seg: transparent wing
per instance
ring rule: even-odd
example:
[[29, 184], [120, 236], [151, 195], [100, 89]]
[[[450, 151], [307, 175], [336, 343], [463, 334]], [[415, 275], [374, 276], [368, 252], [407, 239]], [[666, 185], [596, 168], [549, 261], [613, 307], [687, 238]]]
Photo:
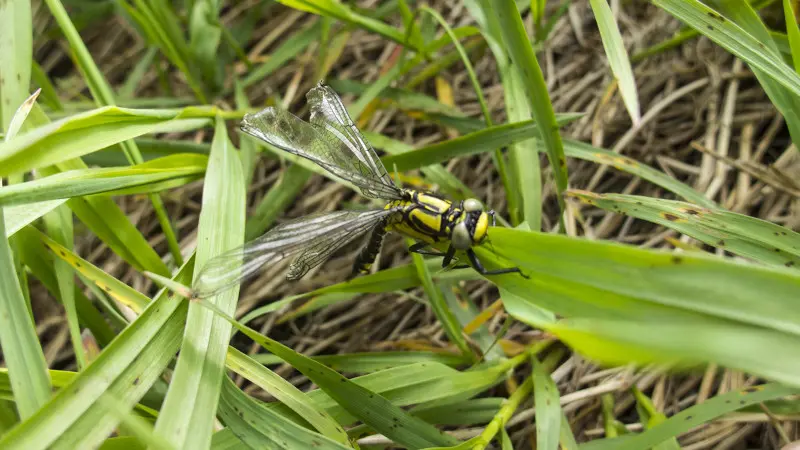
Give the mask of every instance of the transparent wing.
[[332, 254], [369, 230], [395, 211], [382, 209], [365, 211], [339, 211], [306, 216], [278, 225], [262, 236], [239, 247], [224, 253], [208, 261], [195, 279], [192, 291], [194, 297], [203, 298], [217, 294], [257, 274], [262, 267], [274, 264], [297, 255], [290, 267], [287, 279], [299, 279], [312, 268], [326, 260]]
[[363, 137], [348, 113], [339, 96], [329, 87], [320, 83], [306, 94], [311, 109], [310, 120], [331, 145], [341, 147], [342, 151], [353, 156], [353, 167], [365, 177], [371, 178], [384, 185], [395, 186], [385, 167], [372, 147]]
[[[364, 160], [363, 155], [354, 153], [348, 143], [341, 140], [334, 134], [322, 126], [306, 122], [288, 112], [274, 108], [267, 108], [257, 113], [245, 115], [241, 125], [243, 131], [293, 154], [309, 159], [335, 175], [356, 185], [365, 197], [387, 199], [401, 199], [400, 190], [392, 182], [378, 158]], [[370, 167], [379, 167], [383, 172], [370, 170]], [[319, 109], [312, 105], [312, 114], [318, 116], [313, 111]]]

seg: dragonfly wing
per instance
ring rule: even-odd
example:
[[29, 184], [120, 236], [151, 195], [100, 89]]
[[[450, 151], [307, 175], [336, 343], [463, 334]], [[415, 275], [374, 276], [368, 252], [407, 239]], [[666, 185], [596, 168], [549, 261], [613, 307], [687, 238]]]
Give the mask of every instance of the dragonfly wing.
[[310, 160], [336, 176], [351, 182], [359, 188], [365, 196], [372, 198], [393, 199], [400, 199], [400, 192], [397, 186], [384, 184], [380, 179], [361, 169], [359, 160], [347, 150], [342, 148], [343, 144], [330, 134], [324, 134], [322, 129], [302, 120], [288, 112], [271, 107], [254, 114], [245, 114], [240, 128], [245, 132], [290, 153]]
[[364, 211], [337, 211], [306, 216], [278, 225], [262, 236], [239, 247], [219, 255], [207, 262], [195, 279], [192, 290], [195, 297], [204, 298], [217, 294], [259, 273], [262, 268], [276, 264], [287, 258], [298, 256], [290, 267], [287, 278], [296, 279], [301, 277], [312, 268], [321, 263], [336, 251], [363, 234], [394, 211], [381, 209]]
[[330, 87], [320, 84], [308, 92], [307, 97], [311, 111], [310, 121], [320, 132], [332, 146], [337, 146], [345, 153], [351, 156], [353, 168], [365, 177], [373, 179], [375, 184], [382, 187], [376, 192], [365, 193], [365, 196], [384, 198], [380, 189], [398, 190], [380, 159], [372, 147], [364, 138], [352, 120], [338, 95]]

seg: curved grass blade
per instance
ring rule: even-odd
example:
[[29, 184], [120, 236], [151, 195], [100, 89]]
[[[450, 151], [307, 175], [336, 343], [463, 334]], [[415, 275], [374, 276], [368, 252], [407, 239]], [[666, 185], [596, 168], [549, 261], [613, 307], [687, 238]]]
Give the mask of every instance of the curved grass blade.
[[709, 245], [766, 263], [781, 265], [788, 267], [800, 266], [800, 234], [781, 226], [756, 218], [720, 209], [707, 209], [688, 203], [638, 196], [618, 194], [597, 194], [585, 191], [573, 190], [568, 192], [568, 196], [590, 205], [663, 225], [699, 240]]
[[641, 116], [635, 79], [624, 43], [610, 6], [606, 0], [590, 0], [590, 4], [597, 22], [606, 55], [617, 82], [621, 96], [635, 127], [641, 121]]
[[[536, 430], [536, 448], [543, 450], [558, 450], [559, 439], [563, 414], [561, 407], [559, 390], [550, 375], [549, 367], [554, 367], [557, 362], [550, 357], [542, 363], [533, 355], [531, 361]], [[557, 352], [551, 355], [560, 356]]]
[[[0, 345], [5, 363], [9, 370], [14, 400], [21, 419], [26, 419], [35, 413], [51, 396], [51, 384], [43, 351], [36, 332], [33, 316], [20, 284], [10, 243], [5, 230], [4, 208], [0, 207]], [[23, 123], [35, 101], [36, 93], [28, 102], [24, 102], [8, 121], [9, 127], [6, 139], [12, 138]], [[0, 5], [0, 21], [7, 22], [15, 13], [24, 12], [24, 8], [13, 9], [13, 5]], [[13, 30], [13, 27], [8, 27], [0, 36], [12, 40], [3, 34]], [[0, 98], [6, 105], [10, 98]], [[5, 48], [15, 55], [17, 50]], [[26, 15], [30, 15], [29, 4]], [[14, 68], [13, 60], [10, 64]]]
[[522, 79], [526, 94], [531, 103], [531, 110], [544, 145], [554, 176], [560, 210], [559, 222], [563, 230], [563, 214], [565, 210], [565, 204], [562, 194], [568, 187], [568, 173], [561, 135], [542, 71], [528, 37], [519, 12], [514, 1], [508, 0], [499, 0], [493, 2], [500, 24], [501, 33], [510, 58], [513, 64], [522, 68]]
[[[193, 303], [189, 308], [186, 328], [176, 368], [156, 426], [156, 433], [164, 437], [179, 448], [205, 448], [209, 445], [224, 372], [224, 360], [230, 337], [230, 326], [212, 312]], [[242, 245], [244, 236], [245, 204], [245, 189], [240, 159], [229, 140], [223, 119], [217, 117], [215, 131], [203, 193], [203, 202], [200, 217], [196, 258], [195, 277], [209, 259], [227, 250]], [[236, 287], [212, 297], [212, 301], [227, 313], [233, 313], [240, 290]]]
[[[492, 150], [499, 147], [503, 147], [524, 140], [539, 136], [539, 131], [535, 122], [533, 120], [522, 122], [498, 125], [478, 131], [453, 139], [421, 148], [413, 151], [395, 155], [384, 156], [382, 160], [387, 167], [392, 167], [396, 165], [398, 170], [405, 171], [443, 162], [456, 157], [465, 156]], [[559, 118], [559, 125], [563, 125], [581, 116], [579, 115], [564, 115]]]
[[[106, 413], [104, 409], [97, 406], [102, 396], [109, 395], [126, 407], [133, 407], [159, 377], [162, 371], [173, 358], [178, 348], [178, 338], [183, 329], [187, 308], [186, 302], [168, 296], [166, 290], [162, 290], [157, 298], [82, 372], [75, 376], [52, 399], [47, 405], [0, 439], [0, 448], [15, 450], [90, 448], [99, 445], [117, 425], [118, 419]], [[191, 264], [183, 267], [175, 279], [180, 282], [188, 282]]]
[[251, 448], [265, 448], [287, 450], [310, 448], [325, 450], [340, 450], [353, 448], [318, 433], [312, 431], [283, 416], [274, 410], [252, 400], [233, 383], [227, 376], [222, 385], [222, 397], [219, 408], [220, 416], [235, 435]]
[[[204, 118], [182, 118], [182, 111], [166, 110], [135, 110], [110, 106], [82, 113], [41, 126], [18, 136], [14, 139], [0, 144], [0, 176], [5, 176], [63, 162], [104, 148], [144, 134], [150, 133], [192, 129], [204, 126], [208, 121]], [[199, 110], [191, 109], [187, 113], [193, 113]]]
[[205, 171], [208, 158], [202, 155], [182, 155], [178, 154], [161, 158], [137, 165], [117, 168], [80, 169], [58, 173], [31, 181], [0, 188], [0, 206], [36, 203], [102, 193], [108, 195], [125, 195], [152, 192], [179, 186], [200, 178]]
[[763, 22], [747, 2], [741, 0], [712, 2], [721, 12], [716, 11], [697, 0], [652, 0], [655, 4], [749, 64], [768, 96], [784, 117], [794, 143], [800, 142], [800, 75], [785, 63]]
[[[22, 419], [30, 417], [50, 398], [50, 382], [44, 357], [25, 298], [22, 293], [19, 281], [14, 270], [15, 266], [8, 241], [5, 237], [4, 220], [0, 224], [0, 264], [0, 345], [2, 345], [4, 359], [9, 371], [16, 405]], [[0, 219], [3, 213], [0, 207]]]
[[[449, 339], [460, 351], [463, 356], [468, 358], [470, 357], [474, 358], [474, 353], [467, 342], [461, 330], [461, 326], [452, 311], [449, 307], [443, 295], [433, 281], [430, 272], [425, 264], [423, 256], [417, 253], [412, 253], [412, 259], [417, 270], [417, 274], [428, 298], [429, 304], [434, 313], [437, 317]], [[411, 239], [406, 239], [407, 246], [411, 246], [415, 242]]]
[[32, 19], [30, 2], [24, 1], [7, 1], [0, 3], [0, 79], [4, 81], [0, 85], [0, 130], [7, 132], [19, 105], [23, 103], [29, 91], [32, 60]]
[[[310, 424], [322, 435], [344, 446], [349, 443], [348, 436], [342, 427], [322, 409], [317, 407], [309, 400], [306, 394], [284, 379], [255, 361], [245, 354], [231, 347], [227, 353], [226, 363], [227, 367], [246, 378], [277, 399]], [[304, 442], [307, 446], [311, 445], [311, 442]], [[243, 393], [237, 394], [237, 396], [246, 395]], [[228, 394], [223, 393], [223, 398]]]
[[282, 344], [264, 336], [249, 328], [240, 324], [214, 305], [204, 300], [196, 301], [210, 309], [229, 322], [233, 326], [269, 351], [285, 360], [310, 379], [322, 389], [342, 407], [378, 432], [407, 447], [415, 449], [439, 445], [452, 445], [458, 442], [430, 425], [409, 415], [385, 398], [351, 381], [320, 363], [295, 352]]
[[[389, 351], [385, 352], [372, 352], [325, 355], [318, 355], [311, 358], [324, 364], [334, 370], [346, 373], [370, 373], [405, 365], [427, 362], [433, 362], [453, 367], [468, 364], [469, 360], [460, 355], [452, 353], [429, 352], [421, 351]], [[282, 364], [283, 360], [273, 354], [257, 354], [252, 357], [254, 361], [264, 365], [273, 365]]]

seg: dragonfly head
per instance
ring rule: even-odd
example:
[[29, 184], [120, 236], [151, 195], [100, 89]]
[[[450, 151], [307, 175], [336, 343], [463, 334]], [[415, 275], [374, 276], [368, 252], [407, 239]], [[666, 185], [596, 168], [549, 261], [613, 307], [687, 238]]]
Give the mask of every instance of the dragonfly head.
[[463, 211], [452, 231], [451, 240], [454, 247], [459, 250], [465, 250], [484, 241], [487, 235], [488, 228], [490, 224], [490, 217], [493, 224], [494, 220], [494, 211], [484, 211], [481, 203], [475, 199], [467, 199], [460, 204]]

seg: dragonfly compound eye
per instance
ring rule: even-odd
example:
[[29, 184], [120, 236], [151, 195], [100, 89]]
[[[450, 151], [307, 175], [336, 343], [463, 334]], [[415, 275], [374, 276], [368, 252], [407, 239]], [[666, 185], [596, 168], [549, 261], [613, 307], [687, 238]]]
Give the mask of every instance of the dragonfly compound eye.
[[483, 207], [480, 201], [471, 197], [470, 199], [464, 200], [463, 205], [464, 210], [468, 212], [478, 211], [482, 211]]
[[455, 225], [453, 229], [451, 240], [453, 247], [459, 250], [465, 250], [471, 247], [472, 243], [472, 237], [464, 221], [462, 221]]

